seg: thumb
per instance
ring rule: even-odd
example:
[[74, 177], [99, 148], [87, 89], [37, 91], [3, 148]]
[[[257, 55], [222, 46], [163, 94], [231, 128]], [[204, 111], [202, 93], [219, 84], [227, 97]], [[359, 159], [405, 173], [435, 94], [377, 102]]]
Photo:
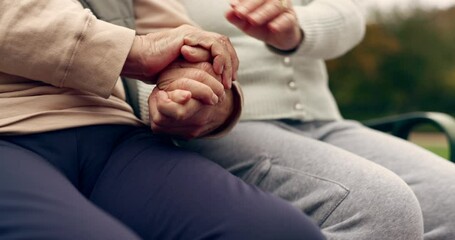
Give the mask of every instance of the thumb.
[[191, 98], [192, 95], [190, 91], [182, 90], [176, 89], [178, 90], [175, 90], [167, 92], [169, 99], [176, 103], [183, 104], [187, 103]]

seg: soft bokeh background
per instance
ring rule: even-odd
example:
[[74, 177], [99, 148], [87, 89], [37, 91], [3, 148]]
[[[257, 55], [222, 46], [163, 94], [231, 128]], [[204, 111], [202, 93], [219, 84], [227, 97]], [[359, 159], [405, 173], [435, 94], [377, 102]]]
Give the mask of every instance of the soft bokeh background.
[[438, 111], [448, 113], [455, 117], [455, 0], [358, 0], [363, 5], [369, 22], [366, 36], [362, 43], [346, 55], [335, 60], [328, 61], [330, 85], [339, 104], [344, 117], [351, 119], [364, 120], [394, 114], [415, 111]]
[[364, 5], [369, 17], [369, 23], [366, 36], [362, 43], [345, 56], [328, 62], [329, 71], [331, 79], [330, 84], [345, 117], [360, 120], [392, 114], [419, 110], [424, 111], [441, 111], [455, 115], [455, 7], [455, 0], [366, 0], [358, 2]]
[[368, 8], [374, 9], [378, 9], [381, 11], [389, 11], [392, 9], [408, 9], [417, 6], [425, 9], [436, 8], [442, 9], [450, 7], [455, 5], [455, 0], [356, 0], [362, 5]]

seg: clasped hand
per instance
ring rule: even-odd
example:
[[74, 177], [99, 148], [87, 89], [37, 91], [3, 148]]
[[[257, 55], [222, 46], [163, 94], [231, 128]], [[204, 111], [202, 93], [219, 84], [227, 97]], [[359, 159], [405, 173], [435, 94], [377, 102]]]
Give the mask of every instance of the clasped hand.
[[[173, 29], [156, 32], [141, 36], [136, 36], [131, 49], [124, 64], [121, 75], [132, 78], [141, 80], [148, 83], [155, 83], [160, 72], [182, 55], [188, 61], [200, 62], [199, 56], [192, 54], [188, 47], [197, 47], [206, 51], [210, 57], [213, 67], [215, 73], [222, 76], [222, 82], [225, 88], [230, 88], [232, 81], [236, 79], [239, 62], [235, 51], [228, 38], [220, 34], [204, 31], [198, 28], [187, 25], [183, 25]], [[206, 58], [205, 54], [201, 57]]]
[[[237, 78], [238, 58], [228, 38], [219, 34], [207, 32], [191, 26], [185, 25], [177, 28], [137, 37], [129, 54], [122, 72], [122, 75], [157, 84], [149, 99], [150, 125], [154, 132], [160, 132], [186, 138], [192, 138], [206, 135], [224, 123], [233, 110], [233, 101], [230, 89], [233, 81]], [[226, 14], [226, 18], [234, 25], [249, 35], [281, 50], [288, 50], [296, 48], [301, 42], [303, 38], [291, 0], [231, 0], [231, 8]], [[184, 61], [175, 61], [183, 56]]]
[[156, 133], [164, 133], [187, 139], [203, 136], [211, 132], [221, 126], [231, 114], [233, 110], [233, 98], [231, 90], [225, 90], [220, 82], [221, 77], [215, 73], [211, 64], [207, 63], [194, 64], [183, 62], [177, 62], [168, 67], [159, 77], [157, 86], [153, 91], [149, 98], [150, 123], [152, 130]]
[[150, 126], [155, 133], [164, 133], [183, 138], [192, 138], [206, 135], [223, 124], [228, 118], [233, 110], [233, 102], [230, 90], [232, 83], [237, 77], [237, 72], [239, 64], [236, 53], [228, 38], [219, 34], [204, 31], [198, 28], [187, 25], [183, 25], [177, 28], [148, 34], [143, 36], [136, 36], [132, 47], [122, 70], [122, 76], [138, 79], [148, 83], [158, 84], [149, 98]]

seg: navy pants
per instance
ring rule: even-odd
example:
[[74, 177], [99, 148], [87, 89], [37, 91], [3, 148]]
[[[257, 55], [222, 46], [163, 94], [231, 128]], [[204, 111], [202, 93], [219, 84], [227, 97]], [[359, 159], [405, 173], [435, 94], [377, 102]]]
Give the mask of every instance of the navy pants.
[[147, 128], [115, 125], [104, 125], [70, 129], [30, 135], [0, 137], [0, 239], [32, 239], [36, 240], [97, 239], [104, 240], [165, 239], [246, 239], [250, 240], [273, 239], [324, 239], [317, 227], [302, 213], [287, 203], [239, 180], [217, 165], [193, 153], [176, 148], [169, 139], [151, 134]]

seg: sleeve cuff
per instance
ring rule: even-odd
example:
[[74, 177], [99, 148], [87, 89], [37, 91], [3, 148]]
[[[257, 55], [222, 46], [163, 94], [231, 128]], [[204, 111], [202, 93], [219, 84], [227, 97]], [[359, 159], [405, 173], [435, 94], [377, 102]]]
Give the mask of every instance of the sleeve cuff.
[[224, 124], [207, 135], [202, 138], [208, 139], [213, 138], [219, 138], [224, 136], [231, 131], [238, 122], [239, 122], [241, 115], [243, 107], [243, 93], [238, 82], [233, 82], [232, 88], [233, 100], [234, 102], [233, 111], [231, 115], [226, 121]]
[[302, 38], [299, 44], [293, 49], [288, 50], [284, 50], [278, 49], [268, 44], [266, 44], [267, 49], [272, 52], [276, 54], [285, 56], [294, 54], [295, 53], [298, 51], [304, 40], [305, 36], [304, 32], [303, 31], [301, 27], [300, 29], [300, 33], [302, 37]]
[[296, 8], [300, 25], [303, 30], [305, 34], [305, 38], [302, 43], [301, 47], [299, 49], [298, 54], [310, 55], [314, 55], [318, 48], [318, 44], [320, 44], [323, 39], [324, 32], [336, 30], [336, 26], [339, 24], [334, 24], [332, 16], [324, 16], [328, 13], [322, 9], [315, 3], [303, 7]]
[[302, 45], [295, 54], [321, 59], [329, 59], [337, 57], [343, 54], [359, 43], [363, 37], [365, 25], [363, 17], [357, 5], [351, 1], [334, 1], [322, 0], [313, 2], [308, 5], [295, 7], [296, 12], [299, 20], [300, 26], [304, 32], [305, 36]]

